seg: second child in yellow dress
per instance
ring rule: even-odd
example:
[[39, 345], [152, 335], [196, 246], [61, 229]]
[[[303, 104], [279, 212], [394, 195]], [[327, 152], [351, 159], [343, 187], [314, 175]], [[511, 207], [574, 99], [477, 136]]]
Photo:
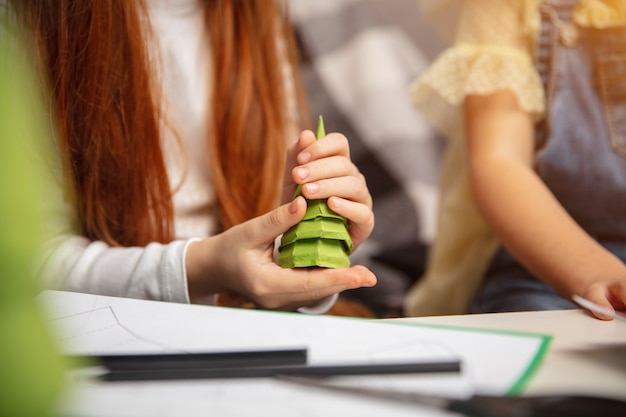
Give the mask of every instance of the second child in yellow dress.
[[571, 295], [581, 295], [609, 309], [625, 310], [626, 304], [626, 58], [622, 50], [626, 40], [626, 2], [613, 0], [474, 0], [470, 2], [442, 1], [436, 6], [442, 17], [449, 11], [460, 12], [454, 46], [443, 53], [431, 68], [413, 86], [414, 97], [420, 108], [439, 126], [446, 126], [451, 140], [442, 181], [443, 193], [438, 241], [432, 251], [428, 272], [410, 292], [405, 306], [408, 315], [533, 310], [572, 308]]

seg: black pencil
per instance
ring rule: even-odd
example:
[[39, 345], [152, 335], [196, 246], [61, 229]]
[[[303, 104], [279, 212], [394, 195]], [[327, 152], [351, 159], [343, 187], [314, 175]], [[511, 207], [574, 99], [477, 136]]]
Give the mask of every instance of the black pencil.
[[149, 381], [187, 379], [236, 378], [246, 378], [273, 377], [279, 375], [324, 376], [389, 374], [426, 373], [458, 373], [461, 369], [461, 364], [459, 360], [435, 362], [417, 362], [374, 364], [326, 365], [303, 366], [303, 365], [237, 367], [233, 368], [206, 368], [184, 369], [121, 370], [111, 371], [100, 376], [102, 380], [111, 382], [120, 381]]
[[189, 353], [139, 354], [103, 355], [75, 357], [77, 363], [81, 363], [104, 366], [110, 372], [124, 371], [132, 372], [137, 371], [154, 371], [200, 369], [241, 368], [271, 366], [302, 365], [307, 363], [307, 348], [298, 348], [296, 349], [284, 349], [241, 351]]

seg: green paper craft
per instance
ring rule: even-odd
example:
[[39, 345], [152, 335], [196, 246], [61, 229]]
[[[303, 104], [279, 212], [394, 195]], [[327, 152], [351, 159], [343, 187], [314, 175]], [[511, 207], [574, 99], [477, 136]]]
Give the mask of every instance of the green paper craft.
[[[279, 252], [278, 264], [283, 268], [308, 267], [344, 268], [350, 266], [349, 254], [353, 251], [353, 243], [348, 232], [347, 219], [333, 212], [328, 206], [326, 200], [316, 199], [307, 201], [307, 210], [304, 217], [300, 222], [289, 229], [282, 237]], [[325, 136], [325, 131], [322, 117], [320, 115], [317, 129], [316, 138], [319, 139]], [[301, 186], [298, 186], [293, 198], [301, 195]]]
[[347, 224], [347, 220], [342, 216], [338, 215], [329, 208], [325, 200], [317, 199], [315, 200], [307, 200], [307, 210], [304, 217], [302, 221], [310, 220], [321, 217], [326, 218], [334, 218], [340, 220], [345, 224]]
[[350, 266], [350, 261], [346, 249], [345, 243], [341, 240], [325, 239], [304, 239], [295, 242], [281, 248], [279, 256], [279, 263], [283, 268], [306, 267], [346, 268]]
[[281, 240], [281, 248], [294, 242], [305, 239], [313, 239], [320, 238], [325, 239], [340, 240], [344, 242], [350, 253], [353, 247], [353, 243], [343, 221], [335, 218], [325, 218], [319, 217], [312, 220], [306, 221], [302, 221], [293, 227], [287, 232], [283, 236]]
[[[316, 139], [319, 139], [325, 136], [325, 130], [322, 117], [320, 114], [318, 121], [318, 124], [316, 134]], [[292, 200], [301, 195], [301, 191], [302, 187], [299, 183], [294, 194], [292, 198]], [[322, 201], [326, 201], [324, 200], [319, 200]]]

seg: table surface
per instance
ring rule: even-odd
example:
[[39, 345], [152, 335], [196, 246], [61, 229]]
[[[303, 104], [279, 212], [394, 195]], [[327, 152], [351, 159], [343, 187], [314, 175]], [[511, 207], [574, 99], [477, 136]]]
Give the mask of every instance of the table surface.
[[558, 310], [552, 311], [482, 314], [393, 319], [425, 323], [528, 332], [552, 335], [552, 340], [545, 358], [537, 371], [524, 389], [523, 394], [570, 393], [577, 393], [607, 396], [626, 399], [626, 322], [618, 321], [602, 321], [594, 318], [582, 310]]

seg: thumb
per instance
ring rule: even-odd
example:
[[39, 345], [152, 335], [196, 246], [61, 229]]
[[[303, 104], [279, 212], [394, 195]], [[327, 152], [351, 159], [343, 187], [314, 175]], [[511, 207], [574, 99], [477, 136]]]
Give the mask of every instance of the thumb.
[[276, 237], [284, 233], [292, 226], [296, 224], [303, 218], [306, 211], [307, 204], [304, 198], [299, 196], [291, 202], [281, 206], [270, 212], [251, 220], [251, 230], [252, 234], [250, 237], [252, 246], [262, 245], [269, 242], [273, 242]]

